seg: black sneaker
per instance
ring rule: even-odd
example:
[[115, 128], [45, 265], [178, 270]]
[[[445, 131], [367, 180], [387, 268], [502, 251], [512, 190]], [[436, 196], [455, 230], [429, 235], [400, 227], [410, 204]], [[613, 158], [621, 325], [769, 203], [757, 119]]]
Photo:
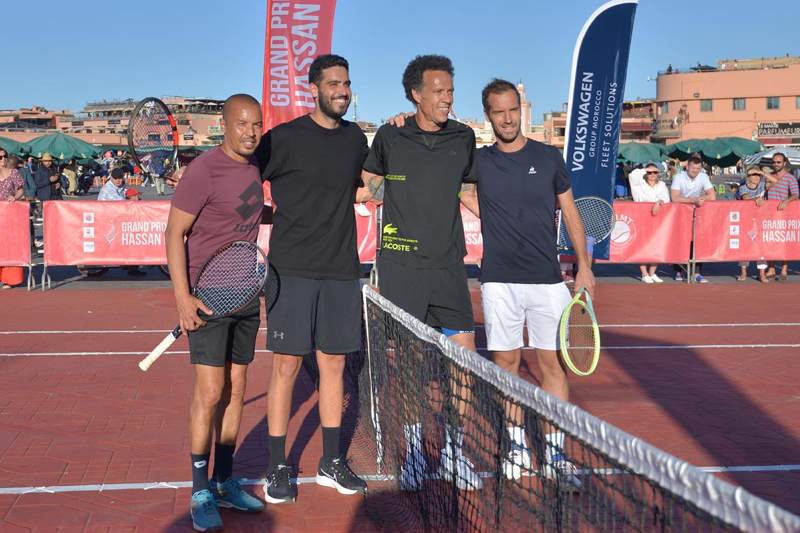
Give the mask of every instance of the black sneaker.
[[344, 458], [337, 458], [325, 464], [324, 459], [320, 459], [320, 463], [315, 482], [319, 485], [336, 489], [340, 494], [349, 495], [358, 493], [363, 494], [366, 489], [366, 483], [353, 472]]
[[294, 489], [290, 481], [292, 470], [288, 465], [280, 464], [277, 468], [267, 473], [265, 480], [265, 498], [268, 503], [276, 504], [295, 503], [296, 495]]

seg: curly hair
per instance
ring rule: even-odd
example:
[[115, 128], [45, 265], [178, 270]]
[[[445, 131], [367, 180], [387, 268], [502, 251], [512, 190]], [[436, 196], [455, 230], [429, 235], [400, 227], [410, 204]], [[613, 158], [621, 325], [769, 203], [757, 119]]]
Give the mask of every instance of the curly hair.
[[423, 75], [425, 71], [444, 71], [454, 78], [454, 69], [451, 60], [445, 56], [435, 55], [421, 55], [415, 57], [408, 65], [405, 70], [403, 75], [402, 82], [407, 99], [413, 104], [418, 103], [413, 99], [412, 89], [416, 89], [418, 92], [422, 90], [423, 82]]

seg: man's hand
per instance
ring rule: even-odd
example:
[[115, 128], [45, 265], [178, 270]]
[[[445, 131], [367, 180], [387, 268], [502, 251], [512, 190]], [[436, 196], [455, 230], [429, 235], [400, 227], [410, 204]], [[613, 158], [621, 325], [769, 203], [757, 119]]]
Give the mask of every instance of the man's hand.
[[182, 176], [185, 171], [186, 167], [182, 167], [174, 173], [164, 177], [165, 183], [169, 186], [174, 190], [177, 186]]
[[778, 205], [777, 210], [780, 211], [785, 210], [788, 205], [789, 201], [788, 199], [781, 201]]
[[577, 292], [580, 288], [584, 288], [591, 298], [594, 299], [595, 278], [591, 269], [586, 266], [581, 266], [578, 271], [575, 280], [575, 289]]
[[410, 112], [406, 113], [400, 113], [394, 116], [387, 120], [388, 124], [398, 127], [403, 127], [405, 124], [405, 119], [409, 117], [414, 116], [415, 112]]
[[703, 196], [696, 198], [695, 204], [699, 207], [701, 207], [705, 201], [705, 197]]
[[209, 315], [214, 313], [207, 308], [203, 302], [191, 295], [187, 296], [176, 300], [180, 322], [181, 329], [184, 334], [189, 331], [194, 331], [207, 324], [199, 316], [197, 311], [200, 310]]

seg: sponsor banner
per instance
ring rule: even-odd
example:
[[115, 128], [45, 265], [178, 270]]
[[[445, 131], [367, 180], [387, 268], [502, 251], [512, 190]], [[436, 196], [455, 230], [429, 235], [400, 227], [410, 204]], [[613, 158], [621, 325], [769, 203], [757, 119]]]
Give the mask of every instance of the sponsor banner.
[[[360, 263], [374, 263], [376, 259], [377, 241], [377, 226], [375, 213], [376, 207], [370, 203], [364, 204], [356, 204], [356, 215], [357, 243]], [[263, 224], [260, 228], [258, 239], [258, 244], [267, 254], [269, 250], [269, 241], [272, 229], [272, 225], [267, 225]], [[366, 213], [364, 209], [368, 210]]]
[[697, 209], [695, 247], [695, 253], [697, 261], [800, 260], [800, 202], [792, 202], [782, 211], [777, 210], [778, 201], [767, 201], [759, 208], [754, 201], [732, 201], [730, 202], [708, 202]]
[[475, 264], [483, 257], [483, 243], [481, 229], [481, 223], [480, 219], [476, 217], [464, 206], [460, 205], [462, 221], [464, 230], [467, 253], [464, 259], [465, 264]]
[[0, 223], [3, 229], [3, 236], [0, 240], [0, 266], [25, 266], [31, 264], [30, 217], [29, 202], [10, 202], [2, 201], [0, 205]]
[[690, 256], [693, 220], [693, 206], [686, 204], [669, 203], [661, 206], [657, 215], [652, 215], [653, 203], [619, 202], [614, 205], [616, 223], [610, 239], [610, 256], [608, 262], [617, 263], [686, 263]]
[[[572, 182], [574, 197], [597, 196], [612, 203], [621, 121], [621, 115], [633, 24], [638, 0], [614, 0], [605, 4], [595, 11], [583, 27], [574, 49], [569, 97], [567, 125], [564, 154], [566, 163]], [[609, 249], [608, 240], [595, 246], [594, 258], [609, 259]]]
[[45, 249], [44, 260], [46, 265], [151, 265], [166, 264], [165, 231], [171, 202], [162, 201], [110, 202], [88, 201], [44, 201], [44, 225]]

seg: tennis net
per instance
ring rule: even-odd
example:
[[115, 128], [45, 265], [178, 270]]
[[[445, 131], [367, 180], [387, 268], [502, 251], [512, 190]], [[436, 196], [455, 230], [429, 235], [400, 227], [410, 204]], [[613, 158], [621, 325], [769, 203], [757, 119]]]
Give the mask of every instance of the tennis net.
[[[445, 531], [462, 532], [517, 531], [656, 532], [713, 531], [781, 532], [800, 531], [800, 518], [648, 444], [506, 372], [479, 355], [464, 349], [393, 305], [368, 286], [364, 287], [365, 325], [364, 348], [347, 360], [344, 426], [350, 426], [349, 449], [352, 467], [367, 480], [369, 488], [364, 504], [367, 515], [384, 531]], [[509, 426], [524, 427], [525, 441], [520, 447], [521, 436], [508, 431]], [[462, 446], [449, 445], [463, 438]]]

